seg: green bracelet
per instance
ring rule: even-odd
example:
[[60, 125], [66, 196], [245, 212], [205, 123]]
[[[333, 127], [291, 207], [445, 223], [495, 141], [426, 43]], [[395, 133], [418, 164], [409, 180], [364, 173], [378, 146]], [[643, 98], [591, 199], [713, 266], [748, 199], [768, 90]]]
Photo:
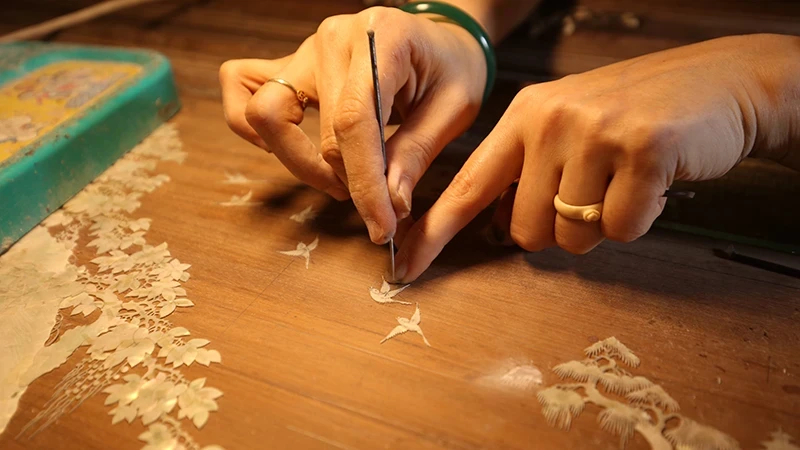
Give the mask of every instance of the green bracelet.
[[460, 9], [447, 3], [437, 2], [411, 2], [400, 6], [399, 9], [412, 14], [428, 13], [443, 16], [449, 19], [454, 23], [460, 26], [470, 33], [478, 42], [484, 53], [487, 65], [487, 77], [483, 99], [484, 104], [491, 92], [494, 85], [497, 69], [497, 62], [493, 47], [490, 41], [488, 34], [479, 23], [468, 14]]

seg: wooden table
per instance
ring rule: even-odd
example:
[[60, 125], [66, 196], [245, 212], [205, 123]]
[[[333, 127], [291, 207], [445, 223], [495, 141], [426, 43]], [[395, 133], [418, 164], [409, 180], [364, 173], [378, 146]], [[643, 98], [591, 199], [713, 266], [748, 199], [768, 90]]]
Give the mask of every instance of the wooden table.
[[[172, 179], [144, 198], [134, 216], [152, 218], [147, 243], [167, 242], [172, 256], [192, 265], [185, 287], [196, 306], [178, 309], [169, 320], [205, 339], [221, 354], [222, 363], [181, 368], [188, 379], [207, 377], [207, 383], [224, 393], [203, 429], [183, 425], [200, 445], [218, 444], [228, 449], [373, 448], [611, 449], [619, 447], [619, 438], [600, 427], [604, 409], [588, 403], [567, 432], [547, 424], [538, 395], [562, 381], [552, 370], [558, 364], [585, 359], [584, 348], [614, 336], [642, 360], [630, 373], [650, 379], [680, 405], [680, 414], [732, 436], [743, 448], [756, 449], [779, 429], [800, 440], [800, 281], [719, 259], [710, 252], [716, 242], [658, 231], [630, 244], [605, 243], [586, 256], [576, 257], [556, 249], [534, 254], [489, 245], [481, 234], [489, 214], [483, 214], [449, 245], [426, 274], [396, 298], [420, 305], [422, 329], [431, 347], [413, 332], [380, 343], [401, 317], [411, 317], [415, 306], [374, 303], [367, 290], [377, 285], [386, 266], [386, 249], [371, 244], [354, 208], [298, 184], [277, 160], [236, 137], [224, 124], [215, 78], [220, 62], [234, 57], [272, 57], [289, 52], [326, 14], [358, 10], [359, 4], [318, 0], [309, 18], [302, 18], [308, 6], [270, 2], [203, 2], [164, 16], [175, 4], [132, 10], [60, 34], [59, 41], [148, 46], [163, 51], [173, 60], [184, 107], [174, 120], [189, 156], [183, 164], [161, 163], [157, 169]], [[0, 441], [2, 449], [141, 448], [142, 422], [111, 424], [105, 393], [96, 395], [34, 437], [16, 437], [50, 397], [55, 387], [85, 351], [80, 348], [68, 363], [34, 381]], [[429, 206], [475, 141], [468, 136], [437, 162], [415, 197], [415, 216]], [[302, 259], [277, 253], [320, 236], [307, 270]], [[2, 26], [42, 20], [40, 9], [19, 7]], [[83, 235], [75, 252], [79, 264], [88, 264], [96, 253]], [[219, 204], [252, 189], [254, 205], [226, 207]], [[288, 218], [310, 205], [320, 214], [302, 225]], [[245, 185], [225, 184], [225, 173], [240, 173], [257, 182]], [[310, 110], [302, 128], [318, 137], [318, 116]], [[650, 448], [639, 431], [628, 440], [629, 449]], [[585, 387], [575, 393], [590, 395]]]

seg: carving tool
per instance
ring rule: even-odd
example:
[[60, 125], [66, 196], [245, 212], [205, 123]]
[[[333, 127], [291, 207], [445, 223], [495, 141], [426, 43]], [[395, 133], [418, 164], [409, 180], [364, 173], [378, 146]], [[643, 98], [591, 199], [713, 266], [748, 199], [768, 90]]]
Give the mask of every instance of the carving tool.
[[689, 199], [694, 198], [695, 193], [692, 191], [672, 191], [668, 189], [664, 193], [663, 197], [672, 198], [682, 198]]
[[713, 252], [718, 257], [759, 268], [765, 270], [789, 276], [796, 278], [800, 278], [800, 269], [795, 268], [740, 253], [735, 248], [731, 243], [725, 250], [718, 249], [714, 249]]
[[[375, 102], [376, 118], [378, 123], [380, 134], [381, 148], [384, 164], [384, 175], [388, 175], [388, 167], [385, 144], [385, 130], [383, 120], [382, 108], [379, 83], [379, 79], [376, 53], [375, 36], [373, 30], [368, 30], [367, 33], [369, 41], [371, 61], [372, 76], [375, 95]], [[395, 281], [395, 255], [393, 237], [389, 241], [391, 265], [392, 281]], [[388, 184], [388, 176], [387, 178], [387, 186]]]

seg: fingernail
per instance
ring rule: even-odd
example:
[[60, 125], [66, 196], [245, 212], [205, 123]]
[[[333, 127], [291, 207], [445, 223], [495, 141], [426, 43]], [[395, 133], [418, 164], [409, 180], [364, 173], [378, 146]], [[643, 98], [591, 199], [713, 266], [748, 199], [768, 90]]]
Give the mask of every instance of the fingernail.
[[363, 219], [366, 225], [371, 239], [374, 243], [381, 244], [388, 242], [388, 238], [386, 237], [382, 228], [378, 224], [378, 223], [370, 219]]
[[[406, 275], [408, 270], [408, 266], [407, 262], [403, 261], [404, 262], [397, 262], [395, 269], [394, 280], [392, 280], [392, 284], [397, 284], [401, 283]], [[391, 278], [391, 272], [387, 275]]]
[[405, 210], [401, 212], [402, 219], [406, 217], [410, 214], [411, 208], [411, 184], [410, 180], [402, 176], [398, 188], [397, 193], [403, 203]]

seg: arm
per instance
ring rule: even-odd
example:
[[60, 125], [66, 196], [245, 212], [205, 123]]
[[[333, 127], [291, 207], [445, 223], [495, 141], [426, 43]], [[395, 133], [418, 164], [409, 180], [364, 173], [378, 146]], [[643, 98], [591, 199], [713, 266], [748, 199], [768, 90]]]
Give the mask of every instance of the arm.
[[451, 0], [449, 3], [465, 11], [481, 24], [490, 36], [491, 41], [495, 44], [501, 42], [505, 37], [525, 20], [541, 0]]

